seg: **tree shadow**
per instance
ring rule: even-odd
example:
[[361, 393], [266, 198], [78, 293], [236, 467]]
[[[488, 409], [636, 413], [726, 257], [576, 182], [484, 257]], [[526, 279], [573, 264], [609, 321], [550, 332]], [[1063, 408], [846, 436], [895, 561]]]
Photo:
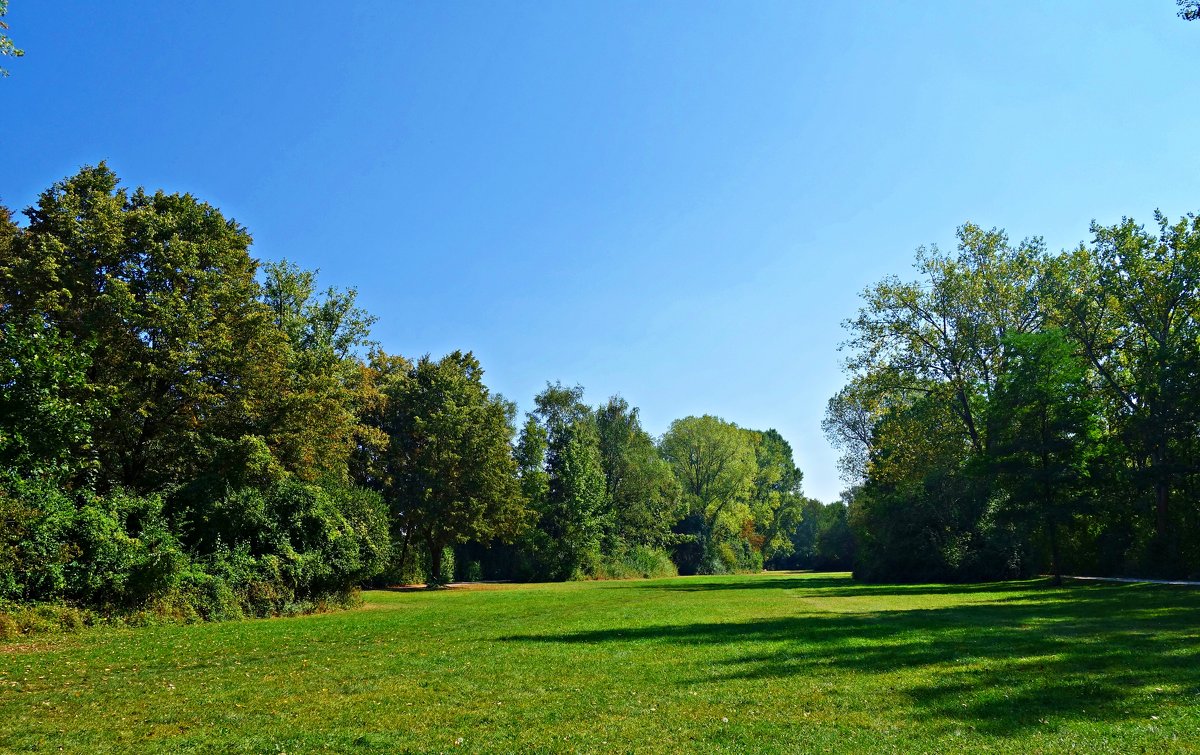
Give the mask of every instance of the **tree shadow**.
[[[693, 684], [721, 683], [733, 680], [765, 680], [804, 675], [836, 681], [832, 669], [859, 675], [899, 674], [888, 681], [924, 715], [937, 718], [949, 725], [969, 725], [984, 733], [1004, 736], [1066, 720], [1145, 720], [1182, 701], [1191, 706], [1200, 692], [1200, 634], [1195, 630], [1200, 613], [1200, 592], [1132, 585], [1038, 590], [1024, 583], [1017, 594], [950, 607], [897, 609], [860, 613], [817, 613], [744, 622], [639, 626], [569, 633], [502, 637], [510, 642], [582, 644], [660, 643], [710, 647], [694, 665]], [[824, 587], [806, 584], [816, 597], [831, 594]], [[902, 674], [912, 670], [925, 670], [915, 682]], [[855, 589], [858, 595], [882, 594]]]
[[1015, 581], [951, 584], [947, 583], [881, 584], [860, 583], [852, 580], [846, 572], [839, 576], [807, 576], [760, 578], [702, 578], [645, 583], [636, 586], [640, 589], [687, 593], [700, 592], [794, 590], [812, 590], [820, 592], [820, 597], [852, 596], [860, 597], [879, 596], [961, 595], [991, 593], [1015, 593], [1050, 585], [1049, 578]]

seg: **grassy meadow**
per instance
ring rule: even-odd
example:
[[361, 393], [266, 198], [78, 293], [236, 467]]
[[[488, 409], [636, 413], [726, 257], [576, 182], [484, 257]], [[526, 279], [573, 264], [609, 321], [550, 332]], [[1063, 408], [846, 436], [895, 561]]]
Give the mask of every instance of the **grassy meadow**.
[[361, 609], [306, 617], [179, 626], [87, 630], [78, 634], [33, 637], [0, 647], [0, 751], [365, 752], [710, 752], [919, 752], [960, 750], [1006, 752], [1183, 752], [1200, 750], [1200, 591], [1142, 585], [1074, 585], [1056, 589], [1041, 581], [976, 585], [873, 586], [856, 584], [846, 575], [775, 573], [766, 575], [527, 585], [483, 585], [437, 591], [368, 591]]

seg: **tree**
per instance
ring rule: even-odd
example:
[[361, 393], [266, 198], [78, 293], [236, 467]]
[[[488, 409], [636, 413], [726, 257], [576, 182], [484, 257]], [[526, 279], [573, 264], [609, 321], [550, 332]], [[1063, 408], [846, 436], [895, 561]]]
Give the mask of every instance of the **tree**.
[[102, 491], [117, 485], [140, 491], [157, 490], [221, 464], [221, 450], [255, 433], [265, 397], [278, 392], [279, 375], [285, 368], [283, 341], [258, 298], [255, 261], [249, 256], [250, 234], [219, 211], [189, 195], [119, 189], [117, 176], [102, 163], [55, 184], [26, 213], [30, 223], [11, 241], [11, 252], [0, 261], [0, 303], [10, 321], [39, 319], [89, 360], [85, 385], [69, 389], [63, 399], [82, 405], [95, 396], [102, 398], [108, 411], [91, 422], [92, 447], [98, 466], [96, 482]]
[[1011, 543], [1007, 532], [994, 526], [990, 518], [991, 480], [979, 471], [993, 441], [992, 416], [986, 411], [1003, 368], [1008, 335], [1037, 331], [1045, 317], [1038, 300], [1045, 255], [1039, 238], [1012, 245], [1003, 232], [967, 224], [959, 228], [957, 254], [944, 254], [936, 248], [917, 250], [918, 281], [904, 282], [892, 276], [866, 290], [860, 314], [849, 322], [852, 382], [830, 402], [825, 429], [845, 450], [844, 468], [851, 483], [862, 485], [849, 516], [859, 536], [860, 573], [873, 579], [959, 579], [1004, 575]]
[[1200, 19], [1200, 0], [1176, 0], [1179, 9], [1177, 15], [1186, 21], [1192, 21]]
[[340, 291], [331, 287], [318, 295], [315, 290], [316, 273], [302, 270], [286, 261], [265, 263], [261, 300], [271, 312], [273, 324], [286, 338], [287, 368], [280, 377], [286, 383], [268, 397], [269, 405], [260, 431], [285, 468], [304, 479], [344, 479], [347, 474], [347, 461], [361, 435], [358, 418], [360, 399], [357, 391], [368, 390], [358, 353], [373, 346], [368, 333], [376, 318], [356, 306], [356, 290]]
[[751, 507], [755, 533], [752, 544], [761, 554], [764, 561], [769, 560], [775, 551], [782, 548], [790, 550], [790, 542], [785, 533], [788, 524], [798, 517], [801, 499], [803, 474], [795, 463], [791, 446], [775, 429], [763, 431], [746, 431], [754, 448], [757, 468], [755, 476]]
[[1157, 235], [1128, 219], [1110, 227], [1093, 224], [1094, 242], [1058, 259], [1047, 277], [1047, 300], [1053, 302], [1052, 320], [1076, 343], [1095, 372], [1109, 404], [1109, 417], [1132, 451], [1142, 485], [1151, 493], [1157, 563], [1171, 570], [1180, 548], [1170, 499], [1192, 466], [1188, 460], [1200, 418], [1193, 398], [1200, 387], [1197, 376], [1200, 363], [1200, 302], [1195, 294], [1200, 286], [1200, 218], [1190, 214], [1172, 225], [1162, 214], [1156, 214]]
[[1007, 508], [1016, 516], [1031, 521], [1044, 532], [1049, 544], [1051, 569], [1057, 583], [1062, 581], [1061, 532], [1081, 510], [1092, 462], [1098, 451], [1100, 432], [1099, 406], [1088, 382], [1088, 371], [1060, 330], [1011, 336], [1006, 367], [989, 410], [995, 415], [993, 425], [997, 431], [992, 462], [1008, 495]]
[[[542, 495], [538, 523], [540, 537], [534, 545], [541, 575], [553, 579], [564, 579], [592, 573], [599, 562], [604, 533], [611, 528], [606, 516], [605, 479], [595, 418], [590, 409], [582, 400], [582, 386], [566, 387], [558, 383], [548, 385], [535, 399], [535, 406], [519, 445], [524, 462], [522, 476], [531, 491]], [[536, 456], [544, 448], [544, 478], [535, 471]]]
[[813, 548], [813, 568], [821, 570], [846, 570], [852, 568], [855, 562], [856, 544], [854, 536], [849, 524], [848, 505], [843, 500], [819, 507], [816, 513], [817, 522]]
[[918, 249], [916, 266], [923, 280], [904, 283], [892, 276], [865, 291], [859, 315], [847, 323], [852, 335], [847, 344], [854, 352], [847, 364], [857, 375], [893, 390], [914, 391], [939, 394], [964, 427], [975, 453], [985, 452], [989, 435], [981, 410], [994, 387], [1003, 357], [1004, 340], [1007, 334], [1029, 332], [1038, 328], [1043, 314], [1038, 306], [1037, 288], [1044, 252], [1040, 239], [1028, 240], [1013, 248], [1004, 233], [967, 224], [958, 229], [958, 255], [944, 255], [935, 247]]
[[514, 405], [489, 391], [482, 381], [483, 371], [472, 353], [455, 352], [438, 361], [423, 356], [404, 376], [387, 386], [388, 402], [383, 429], [388, 435], [386, 498], [392, 506], [394, 526], [402, 539], [417, 538], [429, 548], [431, 584], [440, 579], [443, 548], [472, 540], [512, 540], [528, 525], [529, 513], [521, 494], [512, 447]]
[[687, 534], [694, 537], [699, 552], [691, 557], [682, 557], [681, 568], [702, 571], [714, 571], [721, 561], [716, 550], [715, 539], [722, 529], [731, 535], [740, 533], [741, 525], [749, 515], [747, 503], [752, 493], [758, 467], [753, 446], [748, 435], [739, 427], [713, 416], [707, 415], [700, 417], [688, 417], [674, 421], [660, 442], [660, 451], [671, 466], [682, 487], [689, 515], [683, 524]]
[[652, 438], [641, 426], [637, 409], [622, 398], [615, 396], [595, 411], [602, 466], [606, 485], [606, 500], [611, 512], [610, 516], [609, 549], [614, 550], [624, 544], [658, 547], [672, 542], [672, 528], [682, 515], [680, 486], [669, 465], [659, 454]]

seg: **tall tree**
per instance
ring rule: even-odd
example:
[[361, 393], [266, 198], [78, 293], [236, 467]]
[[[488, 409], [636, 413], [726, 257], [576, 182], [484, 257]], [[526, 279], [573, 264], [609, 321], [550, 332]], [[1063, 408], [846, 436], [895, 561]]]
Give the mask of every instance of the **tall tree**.
[[358, 392], [366, 389], [360, 352], [374, 345], [369, 339], [369, 329], [376, 319], [356, 306], [356, 290], [341, 291], [331, 287], [320, 293], [316, 292], [316, 273], [300, 269], [290, 262], [265, 262], [262, 301], [270, 310], [274, 324], [286, 337], [287, 371], [280, 377], [287, 383], [271, 395], [261, 432], [286, 468], [304, 479], [346, 478], [348, 458], [361, 438], [358, 417], [360, 398]]
[[514, 405], [486, 389], [479, 361], [470, 353], [455, 352], [435, 362], [427, 356], [419, 360], [403, 378], [388, 385], [388, 402], [383, 429], [391, 439], [386, 461], [389, 482], [384, 492], [393, 509], [395, 526], [401, 538], [415, 537], [429, 549], [431, 582], [439, 579], [444, 547], [473, 540], [512, 540], [528, 525], [529, 513], [521, 493], [512, 445]]
[[1061, 544], [1062, 530], [1080, 513], [1088, 485], [1091, 463], [1098, 453], [1101, 429], [1099, 407], [1089, 384], [1087, 366], [1074, 354], [1074, 347], [1059, 330], [1011, 337], [1009, 356], [989, 411], [996, 415], [993, 424], [997, 432], [992, 462], [1007, 493], [1006, 509], [1043, 532], [1050, 548], [1051, 572], [1060, 583], [1062, 570]]
[[680, 486], [669, 465], [659, 454], [653, 439], [641, 426], [637, 409], [619, 396], [615, 396], [596, 410], [596, 421], [599, 438], [599, 447], [606, 486], [606, 501], [611, 510], [609, 539], [611, 548], [619, 547], [619, 543], [635, 545], [662, 546], [672, 542], [672, 528], [682, 515]]
[[722, 527], [729, 532], [737, 534], [749, 514], [748, 502], [753, 492], [758, 467], [753, 446], [747, 433], [735, 425], [713, 416], [707, 415], [700, 417], [688, 417], [674, 421], [661, 441], [660, 450], [680, 481], [689, 513], [689, 528], [699, 548], [699, 557], [691, 568], [706, 570], [714, 569], [715, 547], [714, 539]]
[[1042, 313], [1038, 306], [1037, 286], [1045, 251], [1039, 238], [1012, 247], [1004, 233], [967, 224], [959, 228], [957, 255], [942, 254], [936, 247], [918, 249], [916, 266], [922, 279], [905, 283], [892, 276], [863, 292], [865, 302], [858, 316], [847, 323], [852, 335], [847, 344], [854, 352], [847, 364], [855, 373], [896, 389], [938, 394], [963, 425], [975, 453], [985, 452], [988, 440], [986, 417], [980, 413], [994, 387], [1003, 357], [1004, 339], [1008, 334], [1033, 331], [1040, 325]]
[[1151, 490], [1158, 562], [1169, 565], [1176, 557], [1179, 545], [1171, 507], [1172, 494], [1192, 467], [1185, 451], [1197, 432], [1198, 418], [1193, 397], [1200, 386], [1200, 300], [1196, 295], [1200, 282], [1200, 218], [1190, 214], [1175, 223], [1156, 213], [1157, 234], [1128, 219], [1110, 228], [1093, 223], [1094, 242], [1058, 260], [1047, 281], [1048, 301], [1054, 302], [1053, 319], [1078, 345], [1097, 374], [1110, 404], [1113, 424], [1119, 427], [1127, 444], [1133, 449], [1145, 488]]
[[[250, 235], [214, 208], [188, 195], [119, 189], [117, 176], [102, 163], [55, 184], [26, 212], [29, 224], [12, 242], [12, 252], [0, 261], [0, 301], [11, 319], [39, 318], [88, 357], [87, 390], [103, 399], [109, 410], [93, 422], [91, 432], [100, 488], [117, 485], [145, 491], [193, 476], [214, 462], [214, 449], [253, 432], [257, 397], [269, 393], [283, 364], [282, 340], [257, 296], [256, 264], [249, 254]], [[80, 403], [91, 397], [67, 395]]]
[[[540, 509], [539, 529], [544, 536], [538, 546], [538, 557], [545, 577], [560, 579], [591, 573], [599, 562], [603, 535], [609, 526], [606, 516], [605, 482], [595, 418], [590, 409], [582, 400], [583, 390], [581, 386], [567, 387], [557, 383], [546, 387], [535, 399], [535, 407], [520, 446], [532, 460], [535, 451], [544, 441], [545, 457], [545, 494]], [[528, 475], [531, 486], [539, 479], [530, 468]]]

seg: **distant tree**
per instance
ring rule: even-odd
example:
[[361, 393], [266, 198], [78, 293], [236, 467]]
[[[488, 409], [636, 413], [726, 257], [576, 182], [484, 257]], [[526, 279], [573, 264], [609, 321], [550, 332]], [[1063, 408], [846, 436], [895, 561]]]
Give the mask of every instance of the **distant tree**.
[[686, 570], [713, 571], [721, 560], [717, 552], [715, 539], [721, 529], [730, 534], [740, 533], [742, 523], [749, 518], [748, 502], [753, 492], [758, 467], [753, 444], [744, 430], [717, 417], [707, 415], [700, 417], [688, 417], [674, 421], [661, 441], [660, 450], [680, 481], [689, 515], [683, 524], [685, 533], [695, 538], [698, 553], [679, 565]]
[[[592, 573], [599, 562], [604, 533], [612, 527], [607, 517], [605, 478], [595, 417], [590, 408], [582, 402], [583, 390], [581, 386], [567, 387], [557, 383], [546, 387], [535, 399], [535, 406], [518, 447], [524, 460], [522, 478], [534, 493], [544, 480], [538, 525], [541, 536], [535, 545], [541, 576], [553, 579], [564, 579]], [[534, 467], [538, 450], [544, 447], [545, 477], [538, 475]]]
[[785, 533], [788, 523], [799, 517], [803, 474], [796, 465], [790, 444], [774, 428], [766, 431], [747, 431], [749, 439], [754, 448], [757, 467], [750, 507], [755, 529], [751, 544], [764, 560], [769, 560], [776, 549], [790, 548], [790, 542]]
[[672, 542], [672, 528], [682, 515], [680, 486], [669, 465], [659, 454], [653, 439], [641, 426], [637, 410], [621, 397], [613, 397], [595, 411], [602, 467], [605, 475], [607, 504], [610, 509], [609, 548], [619, 547], [619, 543], [636, 545], [661, 546]]
[[387, 385], [388, 402], [383, 429], [391, 439], [386, 455], [387, 474], [384, 495], [392, 507], [394, 526], [401, 538], [422, 541], [429, 553], [431, 583], [440, 579], [443, 553], [447, 546], [472, 540], [513, 540], [527, 525], [530, 519], [517, 476], [517, 464], [512, 451], [514, 406], [486, 389], [479, 361], [470, 353], [455, 352], [437, 361], [424, 356], [401, 378]]
[[816, 513], [817, 521], [814, 542], [813, 568], [824, 570], [851, 570], [855, 564], [856, 546], [855, 538], [849, 524], [847, 504], [841, 500], [821, 507]]
[[1200, 19], [1200, 0], [1176, 0], [1179, 9], [1177, 15], [1181, 18], [1187, 21], [1192, 21]]
[[[9, 57], [22, 57], [24, 54], [24, 50], [17, 48], [11, 38], [7, 33], [0, 33], [0, 56]], [[0, 0], [0, 19], [1, 19], [8, 13], [8, 0]], [[0, 31], [5, 32], [9, 29], [8, 24], [0, 20]], [[7, 77], [10, 75], [6, 68], [0, 67], [0, 76]]]

